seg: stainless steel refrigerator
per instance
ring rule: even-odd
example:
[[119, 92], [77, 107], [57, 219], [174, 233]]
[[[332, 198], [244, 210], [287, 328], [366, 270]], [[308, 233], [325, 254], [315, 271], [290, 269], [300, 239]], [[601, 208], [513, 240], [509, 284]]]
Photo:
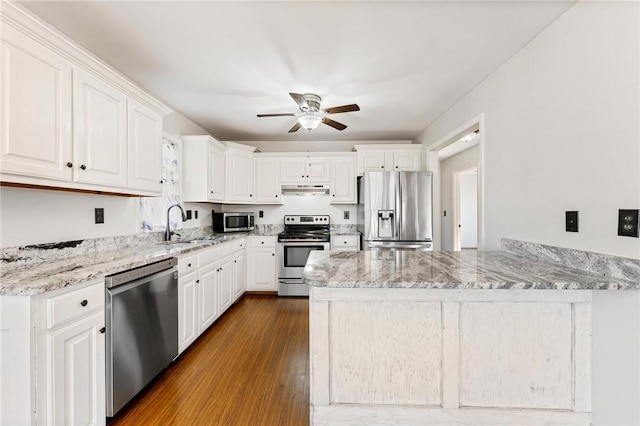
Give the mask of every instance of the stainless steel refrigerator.
[[361, 246], [363, 250], [384, 249], [404, 249], [433, 250], [432, 219], [432, 172], [367, 172], [358, 180], [358, 228], [362, 236]]

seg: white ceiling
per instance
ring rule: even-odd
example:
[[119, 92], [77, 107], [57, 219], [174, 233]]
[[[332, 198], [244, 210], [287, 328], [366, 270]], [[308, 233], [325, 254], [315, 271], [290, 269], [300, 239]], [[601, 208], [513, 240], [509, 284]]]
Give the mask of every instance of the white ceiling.
[[[255, 2], [115, 1], [27, 1], [22, 4], [221, 140], [247, 141], [258, 140], [392, 140], [412, 139], [448, 108], [480, 82], [571, 6], [576, 1], [352, 1], [338, 2], [316, 1]], [[293, 117], [257, 118], [258, 113], [299, 112], [288, 92], [315, 92], [323, 98], [323, 107], [357, 103], [362, 111], [332, 115], [334, 119], [349, 126], [342, 132], [323, 125], [309, 135], [303, 129], [293, 134], [286, 133], [295, 122]]]

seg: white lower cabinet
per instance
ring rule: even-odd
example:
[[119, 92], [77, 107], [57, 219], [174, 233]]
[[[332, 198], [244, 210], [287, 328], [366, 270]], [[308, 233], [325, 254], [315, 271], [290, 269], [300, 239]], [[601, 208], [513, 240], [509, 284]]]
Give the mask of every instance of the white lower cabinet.
[[179, 351], [180, 353], [190, 345], [198, 336], [198, 312], [197, 308], [198, 293], [197, 284], [198, 276], [197, 271], [183, 276], [179, 275], [179, 305], [178, 309], [179, 315]]
[[246, 258], [245, 252], [244, 250], [235, 252], [233, 254], [233, 297], [235, 301], [246, 291], [247, 285]]
[[246, 241], [245, 238], [221, 244], [183, 256], [178, 257], [179, 313], [179, 354], [188, 347], [230, 307], [244, 292], [246, 287], [246, 272], [244, 268], [245, 260]]
[[197, 281], [198, 295], [198, 299], [197, 303], [198, 309], [198, 334], [200, 334], [214, 322], [218, 316], [218, 293], [217, 288], [218, 272], [214, 265], [210, 265], [199, 271], [199, 277]]
[[247, 288], [248, 291], [277, 291], [276, 280], [276, 243], [277, 237], [249, 237], [249, 250], [247, 270], [248, 271]]
[[94, 314], [48, 334], [46, 347], [48, 357], [46, 411], [47, 424], [66, 425], [96, 425], [105, 423], [105, 338], [102, 330], [104, 326], [104, 310]]
[[331, 236], [331, 251], [360, 251], [360, 236], [352, 235], [346, 235], [344, 236]]
[[100, 425], [106, 423], [105, 398], [105, 339], [104, 280], [100, 280], [92, 285], [75, 290], [38, 297], [36, 334], [37, 338], [36, 350], [37, 388], [37, 407], [43, 407], [37, 410], [37, 424], [84, 425]]

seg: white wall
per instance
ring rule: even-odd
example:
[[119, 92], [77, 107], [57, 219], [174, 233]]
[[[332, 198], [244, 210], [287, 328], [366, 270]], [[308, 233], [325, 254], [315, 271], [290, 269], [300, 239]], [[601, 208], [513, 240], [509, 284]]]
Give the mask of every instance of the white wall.
[[[637, 2], [612, 2], [579, 2], [553, 23], [506, 63], [458, 102], [418, 136], [417, 140], [429, 146], [483, 112], [485, 236], [483, 249], [499, 249], [500, 239], [505, 237], [640, 259], [640, 239], [617, 237], [617, 209], [638, 208], [640, 204], [640, 150], [639, 109], [640, 99], [639, 14]], [[580, 210], [581, 229], [579, 233], [564, 232], [564, 214], [566, 210]]]
[[461, 248], [477, 248], [477, 173], [460, 174], [460, 230]]
[[[479, 147], [476, 145], [442, 161], [440, 165], [440, 187], [441, 201], [439, 214], [441, 218], [441, 250], [453, 250], [453, 221], [454, 217], [453, 202], [453, 173], [473, 167], [478, 166], [479, 156]], [[446, 216], [443, 215], [446, 210]]]
[[[640, 239], [617, 236], [617, 209], [640, 207], [640, 6], [638, 2], [608, 2], [582, 1], [573, 6], [506, 63], [458, 102], [416, 138], [427, 147], [483, 113], [483, 151], [481, 160], [484, 176], [485, 249], [497, 250], [503, 237], [640, 259]], [[640, 291], [616, 292], [594, 291], [593, 299], [593, 423], [597, 425], [640, 425]], [[564, 232], [564, 214], [566, 210], [580, 210], [580, 233]]]
[[[32, 244], [47, 243], [137, 233], [138, 213], [138, 198], [110, 196], [46, 190], [0, 187], [0, 247], [7, 247]], [[104, 208], [105, 224], [94, 224], [94, 208]]]

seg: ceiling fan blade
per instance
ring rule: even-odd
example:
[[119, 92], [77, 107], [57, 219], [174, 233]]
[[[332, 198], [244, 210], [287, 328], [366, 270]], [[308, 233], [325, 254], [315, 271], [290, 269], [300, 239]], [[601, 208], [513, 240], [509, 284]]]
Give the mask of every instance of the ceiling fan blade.
[[343, 124], [330, 119], [326, 117], [322, 117], [322, 123], [323, 123], [341, 131], [348, 127], [347, 126]]
[[292, 133], [297, 131], [301, 127], [300, 123], [299, 123], [295, 122], [297, 123], [288, 131], [288, 133]]
[[293, 93], [289, 93], [290, 95], [293, 99], [298, 105], [301, 110], [311, 109], [310, 108], [310, 107], [302, 94]]
[[257, 117], [270, 117], [287, 116], [295, 116], [295, 114], [293, 113], [277, 113], [273, 114], [257, 114]]
[[348, 104], [350, 105], [346, 105], [340, 106], [327, 108], [323, 110], [326, 114], [332, 114], [357, 111], [361, 110], [357, 104]]

